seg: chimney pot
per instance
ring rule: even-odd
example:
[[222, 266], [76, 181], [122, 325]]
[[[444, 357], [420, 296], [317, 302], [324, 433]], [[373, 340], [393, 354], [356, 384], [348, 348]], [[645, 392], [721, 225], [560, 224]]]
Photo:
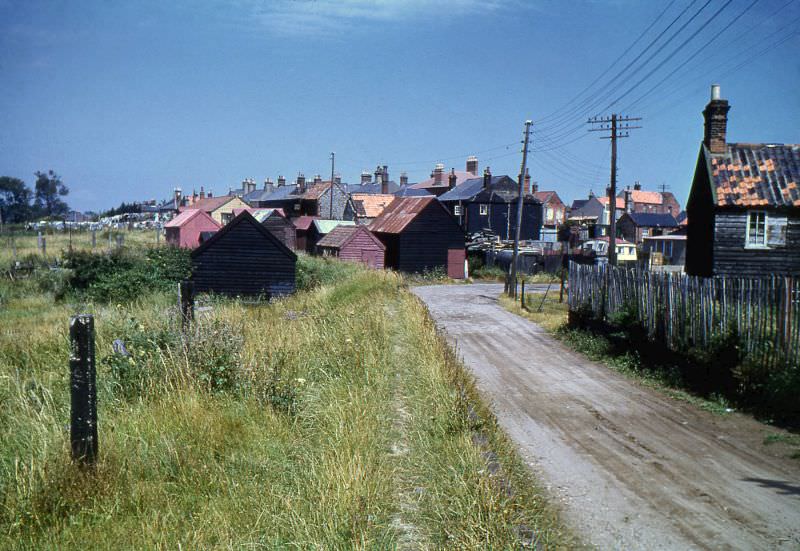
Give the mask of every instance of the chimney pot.
[[284, 176], [280, 175], [279, 175], [277, 180], [277, 184], [280, 188], [280, 186], [285, 186], [286, 184], [286, 180]]
[[366, 185], [371, 183], [371, 174], [366, 170], [362, 170], [361, 177], [360, 181], [361, 185]]
[[491, 174], [490, 167], [488, 166], [484, 169], [483, 178], [483, 187], [484, 189], [488, 189], [490, 185], [492, 176]]
[[431, 176], [434, 180], [434, 185], [439, 185], [443, 184], [444, 165], [441, 163], [436, 164], [433, 172]]
[[711, 87], [711, 95], [710, 99], [713, 100], [720, 100], [721, 96], [721, 88], [719, 84], [712, 84]]
[[400, 186], [404, 186], [408, 185], [408, 176], [406, 172], [401, 172], [400, 177]]

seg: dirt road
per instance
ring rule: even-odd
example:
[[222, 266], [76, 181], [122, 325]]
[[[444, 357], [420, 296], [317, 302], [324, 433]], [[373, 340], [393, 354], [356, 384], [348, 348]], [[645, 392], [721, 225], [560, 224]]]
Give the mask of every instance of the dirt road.
[[589, 544], [601, 549], [800, 549], [800, 462], [779, 456], [761, 444], [765, 433], [774, 431], [741, 414], [715, 415], [637, 385], [626, 378], [565, 348], [533, 323], [508, 312], [495, 302], [503, 285], [481, 284], [418, 287], [414, 289], [470, 368], [504, 429], [516, 442], [525, 458], [554, 496], [563, 503], [566, 519]]

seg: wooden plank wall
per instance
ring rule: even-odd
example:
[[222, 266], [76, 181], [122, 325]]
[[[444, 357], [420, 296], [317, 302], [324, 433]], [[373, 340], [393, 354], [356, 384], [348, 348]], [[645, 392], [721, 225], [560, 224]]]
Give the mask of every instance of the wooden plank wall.
[[670, 349], [682, 351], [694, 346], [707, 346], [715, 339], [729, 332], [735, 332], [743, 350], [750, 358], [769, 366], [785, 363], [796, 366], [800, 360], [800, 277], [774, 276], [758, 278], [734, 277], [704, 278], [679, 274], [649, 272], [615, 267], [581, 265], [570, 261], [568, 303], [572, 311], [588, 306], [600, 320], [627, 308], [633, 308], [640, 322], [651, 338], [664, 341]]
[[785, 245], [766, 249], [748, 249], [744, 247], [746, 236], [747, 215], [745, 211], [732, 212], [718, 211], [715, 216], [713, 253], [714, 275], [731, 275], [757, 277], [772, 273], [783, 273], [800, 274], [800, 219], [794, 215], [788, 217]]

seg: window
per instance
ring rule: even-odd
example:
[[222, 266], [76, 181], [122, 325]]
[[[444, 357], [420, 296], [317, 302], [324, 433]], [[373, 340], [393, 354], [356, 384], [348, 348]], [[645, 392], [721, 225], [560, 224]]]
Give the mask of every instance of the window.
[[233, 217], [232, 213], [222, 213], [221, 216], [221, 220], [223, 224], [223, 225], [229, 223], [233, 218]]
[[461, 214], [461, 206], [459, 205], [454, 205], [453, 210], [454, 215], [456, 216], [460, 216]]
[[479, 206], [479, 211], [480, 215], [488, 215], [488, 205], [483, 204]]
[[766, 212], [762, 211], [749, 211], [747, 215], [747, 229], [745, 247], [767, 247], [767, 242], [766, 237], [767, 217]]

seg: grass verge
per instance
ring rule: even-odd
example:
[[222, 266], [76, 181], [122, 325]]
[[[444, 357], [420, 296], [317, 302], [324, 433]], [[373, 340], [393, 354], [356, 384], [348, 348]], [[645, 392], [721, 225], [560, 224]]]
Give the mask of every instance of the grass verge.
[[[524, 543], [556, 548], [573, 546], [573, 540], [543, 499], [456, 360], [438, 338], [422, 306], [393, 273], [325, 267], [327, 275], [313, 276], [315, 259], [304, 259], [309, 290], [275, 303], [251, 305], [219, 298], [201, 313], [185, 347], [177, 328], [173, 295], [153, 293], [127, 304], [83, 304], [81, 308], [96, 314], [100, 456], [95, 469], [80, 470], [69, 461], [67, 423], [69, 412], [67, 320], [78, 306], [54, 301], [27, 282], [2, 283], [0, 321], [0, 510], [0, 549], [148, 548], [478, 548], [515, 549]], [[111, 352], [113, 339], [123, 340], [132, 356], [124, 358]]]

